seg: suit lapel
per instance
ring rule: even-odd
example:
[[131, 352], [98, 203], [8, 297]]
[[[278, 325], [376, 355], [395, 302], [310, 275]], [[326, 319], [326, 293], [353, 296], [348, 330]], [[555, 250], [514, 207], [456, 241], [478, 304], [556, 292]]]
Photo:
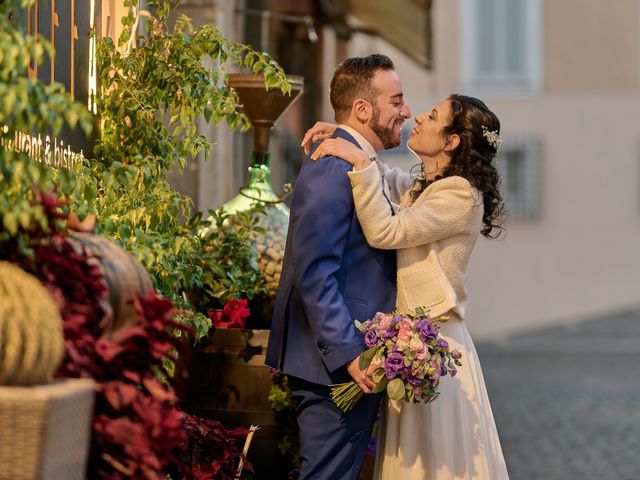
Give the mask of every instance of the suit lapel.
[[[379, 169], [383, 184], [383, 190], [384, 196], [386, 200], [393, 212], [397, 211], [390, 199], [390, 188], [388, 183], [385, 178], [381, 167], [378, 160], [376, 156], [375, 159], [371, 159], [376, 163], [377, 168]], [[341, 138], [346, 140], [353, 144], [360, 149], [362, 148], [353, 136], [346, 131], [340, 128], [337, 128], [331, 138]]]

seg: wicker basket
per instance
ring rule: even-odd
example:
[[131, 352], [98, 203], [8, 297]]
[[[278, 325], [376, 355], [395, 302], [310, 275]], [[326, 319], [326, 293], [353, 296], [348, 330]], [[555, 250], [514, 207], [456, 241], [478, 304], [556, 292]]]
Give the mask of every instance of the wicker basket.
[[0, 387], [0, 480], [72, 480], [85, 478], [87, 458], [89, 448], [91, 419], [93, 414], [94, 382], [88, 379], [65, 379], [55, 381], [48, 384], [28, 387]]

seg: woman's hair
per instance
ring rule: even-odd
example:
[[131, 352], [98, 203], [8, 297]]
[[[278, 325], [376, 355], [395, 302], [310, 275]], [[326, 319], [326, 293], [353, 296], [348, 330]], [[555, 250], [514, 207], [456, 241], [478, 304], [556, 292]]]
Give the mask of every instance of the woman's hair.
[[[452, 154], [451, 161], [442, 174], [437, 179], [453, 176], [459, 176], [465, 178], [482, 194], [484, 207], [482, 235], [489, 238], [496, 238], [500, 236], [503, 230], [502, 224], [505, 211], [504, 201], [499, 191], [500, 177], [493, 162], [499, 145], [500, 122], [494, 113], [481, 100], [471, 97], [457, 94], [453, 94], [448, 97], [451, 105], [452, 117], [451, 123], [443, 129], [443, 135], [448, 136], [456, 133], [461, 141]], [[418, 179], [419, 188], [413, 191], [414, 201], [430, 182], [425, 179]]]

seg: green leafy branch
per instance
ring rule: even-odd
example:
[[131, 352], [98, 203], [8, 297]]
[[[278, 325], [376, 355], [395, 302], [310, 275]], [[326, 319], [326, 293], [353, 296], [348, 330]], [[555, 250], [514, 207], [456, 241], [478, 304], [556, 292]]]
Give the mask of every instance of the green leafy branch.
[[[96, 214], [98, 231], [116, 241], [142, 261], [154, 280], [156, 289], [182, 309], [195, 307], [184, 299], [184, 293], [200, 289], [219, 300], [262, 293], [253, 250], [242, 243], [245, 233], [230, 234], [225, 221], [216, 229], [218, 236], [200, 237], [201, 230], [209, 226], [201, 215], [193, 215], [193, 202], [169, 185], [165, 177], [172, 168], [183, 169], [189, 158], [201, 153], [209, 154], [211, 144], [197, 130], [196, 125], [200, 118], [218, 123], [223, 121], [235, 128], [246, 129], [249, 123], [239, 109], [237, 93], [226, 84], [226, 67], [246, 69], [265, 76], [267, 87], [291, 91], [284, 72], [268, 55], [226, 39], [213, 24], [194, 28], [188, 17], [180, 16], [171, 30], [166, 23], [170, 2], [166, 0], [152, 2], [156, 13], [145, 13], [146, 34], [130, 42], [136, 18], [137, 0], [126, 0], [130, 12], [123, 18], [124, 32], [116, 44], [109, 38], [101, 39], [97, 47], [97, 71], [101, 88], [98, 105], [101, 116], [99, 138], [91, 160], [68, 168], [54, 168], [34, 160], [33, 155], [10, 148], [16, 130], [57, 134], [64, 125], [90, 130], [94, 118], [84, 106], [72, 100], [59, 84], [48, 85], [28, 77], [28, 66], [41, 62], [51, 47], [42, 37], [36, 42], [12, 24], [8, 15], [16, 5], [0, 4], [0, 210], [3, 238], [15, 238], [31, 228], [46, 228], [43, 213], [32, 202], [37, 189], [55, 190], [68, 201], [68, 207], [82, 218], [88, 214]], [[245, 258], [242, 268], [228, 268], [222, 258]], [[205, 325], [204, 310], [194, 313], [200, 325]], [[258, 228], [252, 220], [240, 219], [250, 229]]]
[[[171, 168], [182, 169], [189, 158], [201, 153], [209, 154], [211, 145], [196, 129], [199, 118], [218, 123], [223, 121], [235, 128], [246, 129], [249, 125], [245, 116], [240, 112], [236, 92], [226, 84], [226, 64], [265, 75], [268, 88], [279, 88], [286, 93], [291, 88], [282, 69], [268, 55], [226, 39], [213, 24], [194, 28], [188, 17], [180, 16], [171, 31], [167, 24], [169, 1], [154, 2], [155, 13], [145, 13], [146, 35], [131, 41], [136, 18], [137, 1], [130, 0], [128, 15], [123, 18], [124, 30], [116, 45], [111, 39], [103, 39], [98, 46], [98, 75], [103, 91], [99, 105], [102, 122], [101, 138], [96, 150], [98, 161], [86, 177], [99, 180], [89, 188], [97, 194], [94, 204], [101, 231], [135, 254], [150, 272], [158, 289], [181, 307], [194, 307], [201, 302], [185, 302], [183, 292], [203, 291], [220, 301], [241, 296], [247, 298], [261, 288], [257, 268], [249, 259], [255, 253], [243, 250], [250, 247], [241, 244], [244, 232], [233, 238], [225, 223], [216, 229], [218, 237], [201, 238], [198, 232], [209, 226], [200, 214], [194, 215], [191, 200], [177, 192], [166, 182], [165, 177]], [[224, 255], [248, 260], [231, 269], [224, 263]], [[206, 312], [204, 305], [200, 305], [199, 312]], [[126, 45], [134, 46], [125, 52]]]

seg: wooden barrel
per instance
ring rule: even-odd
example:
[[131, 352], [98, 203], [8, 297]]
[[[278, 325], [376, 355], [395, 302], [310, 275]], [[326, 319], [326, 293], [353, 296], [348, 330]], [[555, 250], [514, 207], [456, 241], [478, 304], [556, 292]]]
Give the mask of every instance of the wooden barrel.
[[109, 294], [109, 302], [113, 311], [113, 321], [105, 330], [105, 334], [110, 334], [122, 327], [135, 321], [136, 315], [132, 302], [138, 295], [147, 293], [153, 289], [151, 278], [143, 266], [135, 257], [112, 241], [104, 237], [88, 233], [75, 232], [71, 235], [71, 239], [87, 250], [87, 252], [97, 257]]
[[254, 467], [256, 479], [273, 480], [287, 478], [286, 462], [278, 461], [279, 455], [277, 448], [278, 438], [276, 418], [269, 404], [268, 397], [271, 384], [271, 374], [264, 362], [270, 330], [229, 329], [217, 329], [207, 340], [202, 342], [194, 351], [188, 389], [187, 408], [193, 414], [219, 421], [228, 428], [257, 425], [261, 428], [254, 434], [248, 455], [248, 459]]

